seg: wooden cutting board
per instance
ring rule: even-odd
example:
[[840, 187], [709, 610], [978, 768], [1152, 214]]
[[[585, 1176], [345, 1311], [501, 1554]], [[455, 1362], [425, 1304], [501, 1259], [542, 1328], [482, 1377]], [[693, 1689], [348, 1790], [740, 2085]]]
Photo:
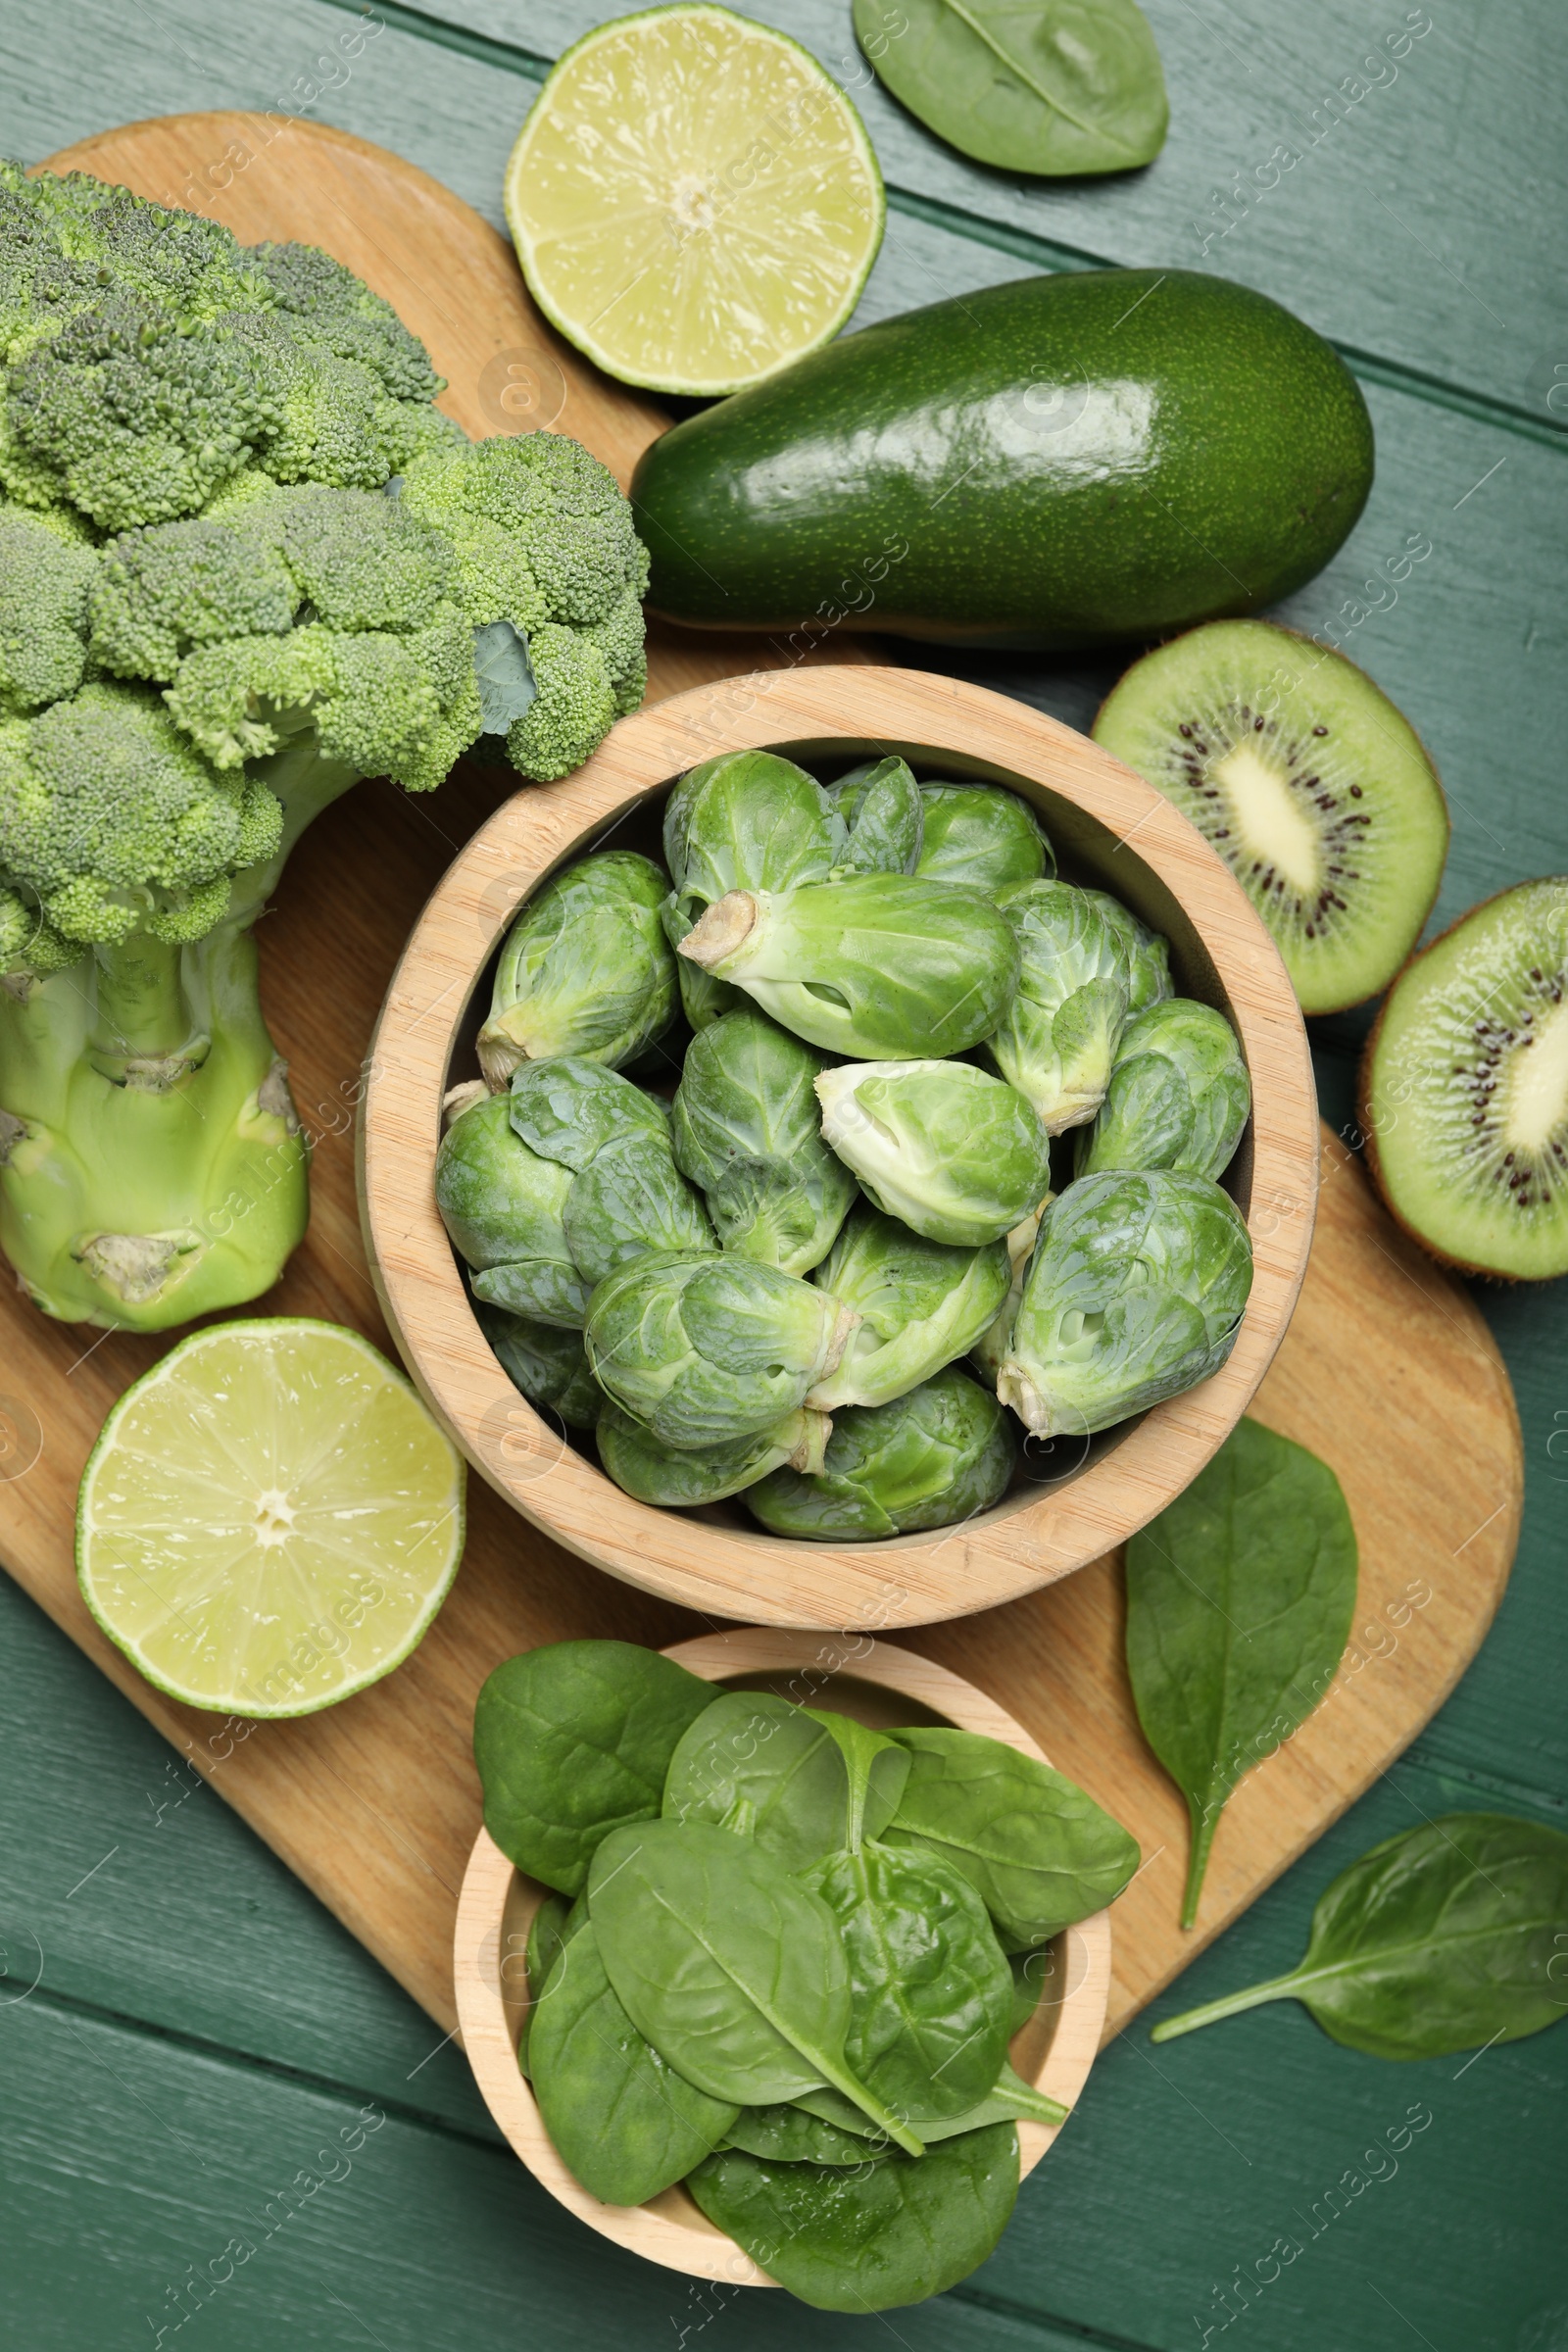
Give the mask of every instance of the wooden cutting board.
[[[1332, 1690], [1297, 1738], [1244, 1781], [1218, 1829], [1199, 1929], [1185, 1936], [1175, 1925], [1185, 1863], [1185, 1810], [1140, 1739], [1122, 1665], [1122, 1582], [1115, 1557], [1000, 1610], [898, 1636], [985, 1689], [1141, 1840], [1146, 1866], [1114, 1911], [1114, 1975], [1107, 2033], [1114, 2033], [1385, 1770], [1441, 1703], [1479, 1645], [1505, 1584], [1517, 1538], [1523, 1480], [1518, 1425], [1502, 1361], [1467, 1293], [1415, 1250], [1379, 1208], [1353, 1156], [1326, 1133], [1316, 1238], [1300, 1303], [1254, 1408], [1259, 1419], [1324, 1455], [1344, 1482], [1361, 1546], [1357, 1630]], [[149, 1688], [99, 1633], [77, 1596], [71, 1550], [75, 1485], [106, 1409], [166, 1343], [50, 1323], [13, 1297], [0, 1300], [0, 1554], [13, 1575], [441, 2024], [453, 2030], [452, 1940], [458, 1889], [481, 1813], [468, 1743], [473, 1695], [489, 1669], [519, 1648], [573, 1635], [666, 1642], [703, 1630], [703, 1621], [598, 1574], [537, 1534], [472, 1479], [467, 1557], [441, 1616], [416, 1655], [382, 1685], [315, 1719], [244, 1727], [178, 1706]], [[495, 359], [565, 380], [560, 423], [623, 471], [661, 422], [649, 405], [595, 376], [539, 325], [502, 241], [467, 209], [413, 168], [345, 135], [297, 124], [266, 147], [251, 117], [194, 116], [130, 126], [53, 159], [169, 199], [247, 138], [258, 150], [209, 204], [246, 238], [302, 236], [329, 246], [394, 300], [453, 381], [444, 401], [471, 431], [508, 429], [480, 389]], [[306, 836], [262, 934], [266, 1008], [316, 1144], [311, 1235], [265, 1308], [350, 1322], [386, 1347], [359, 1233], [351, 1132], [361, 1065], [397, 954], [436, 873], [513, 788], [510, 771], [465, 762], [438, 795], [422, 801], [368, 783], [330, 809]], [[788, 649], [694, 638], [653, 656], [656, 694], [782, 660]], [[822, 1671], [853, 1673], [856, 1637], [822, 1636]]]

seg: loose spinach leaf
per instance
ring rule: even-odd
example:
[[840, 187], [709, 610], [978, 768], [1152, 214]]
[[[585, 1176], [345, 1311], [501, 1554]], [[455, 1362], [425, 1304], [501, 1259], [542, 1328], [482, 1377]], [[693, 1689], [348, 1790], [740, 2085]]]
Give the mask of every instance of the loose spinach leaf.
[[474, 1754], [484, 1792], [484, 1825], [499, 1847], [517, 1867], [549, 1886], [575, 1897], [586, 1884], [589, 1863], [600, 1838], [623, 1823], [657, 1816], [671, 1756], [685, 1728], [712, 1702], [712, 1687], [653, 1650], [617, 1642], [576, 1641], [548, 1645], [510, 1659], [489, 1676], [475, 1704]]
[[590, 2193], [612, 2205], [639, 2205], [683, 2177], [728, 2133], [740, 2111], [734, 2103], [713, 2100], [689, 2083], [635, 2028], [606, 1975], [593, 1923], [589, 1919], [558, 1954], [536, 2009], [530, 2038], [533, 2088], [546, 2129], [563, 2161]]
[[1139, 1847], [1129, 1834], [1066, 1777], [1000, 1742], [959, 1730], [917, 1728], [892, 1735], [911, 1754], [910, 1774], [885, 1840], [892, 1845], [920, 1845], [955, 1863], [980, 1893], [1006, 1949], [1031, 1947], [1113, 1900], [1139, 1866]]
[[546, 1893], [534, 1912], [526, 1941], [525, 1968], [529, 2006], [525, 2009], [518, 2046], [518, 2064], [525, 2077], [530, 2074], [529, 2045], [533, 2017], [552, 1967], [570, 1932], [573, 1910], [581, 1910], [576, 1926], [586, 1922], [586, 1907], [580, 1902], [574, 1907], [557, 1892]]
[[802, 1870], [848, 1842], [858, 1821], [873, 1836], [890, 1820], [906, 1769], [897, 1742], [848, 1720], [815, 1713], [770, 1693], [737, 1691], [715, 1698], [683, 1736], [670, 1761], [662, 1807], [667, 1820], [722, 1823], [740, 1798], [756, 1806], [755, 1838], [790, 1872]]
[[662, 1820], [621, 1829], [605, 1839], [594, 1856], [589, 1886], [590, 1912], [610, 1979], [635, 2025], [678, 2071], [712, 2098], [750, 2105], [779, 2104], [825, 2082], [840, 2090], [912, 2155], [922, 2145], [852, 2072], [844, 2054], [851, 2008], [849, 1970], [834, 1920], [823, 1901], [750, 1839], [702, 1823]]
[[1181, 1925], [1194, 1925], [1214, 1831], [1227, 1798], [1244, 1772], [1293, 1734], [1327, 1690], [1349, 1634], [1357, 1588], [1357, 1547], [1345, 1496], [1332, 1470], [1304, 1448], [1250, 1420], [1243, 1420], [1198, 1479], [1127, 1545], [1127, 1659], [1137, 1712], [1151, 1747], [1186, 1796], [1193, 1828]]
[[807, 1875], [806, 1883], [821, 1895], [836, 1920], [849, 1965], [853, 2005], [845, 2054], [854, 2070], [896, 2113], [956, 2117], [976, 2105], [994, 2084], [1006, 2053], [1012, 1999], [1012, 1978], [979, 1896], [959, 1869], [932, 1853], [869, 1842], [856, 1851], [832, 1854]]
[[774, 2163], [735, 2150], [712, 2155], [697, 2168], [686, 2183], [702, 2211], [785, 2287], [812, 2307], [865, 2314], [914, 2303], [954, 2285], [979, 2265], [995, 2247], [1015, 2202], [1018, 2180], [1017, 2134], [1009, 2123], [953, 2137], [915, 2163], [893, 2155], [857, 2170]]
[[1390, 2059], [1435, 2057], [1529, 2035], [1560, 2020], [1568, 2006], [1568, 1984], [1558, 1981], [1568, 1925], [1568, 1835], [1523, 1819], [1488, 1813], [1457, 1813], [1428, 1821], [1372, 1848], [1333, 1881], [1316, 1907], [1306, 1953], [1297, 1970], [1159, 2023], [1151, 2038], [1164, 2041], [1255, 2005], [1289, 1996], [1300, 1999], [1331, 2037], [1349, 2047]]
[[[796, 2104], [786, 2103], [763, 2107], [743, 2107], [722, 2145], [778, 2163], [806, 2163], [850, 2167], [873, 2162], [876, 2151], [868, 2138], [857, 2132], [833, 2125]], [[885, 2150], [889, 2143], [880, 2135], [875, 2148]], [[868, 2129], [864, 2116], [858, 2116], [858, 2121]]]
[[923, 123], [959, 152], [1001, 169], [1044, 175], [1103, 173], [1143, 166], [1160, 151], [1168, 124], [1168, 106], [1159, 55], [1149, 24], [1133, 0], [854, 0], [857, 37], [882, 81]]
[[928, 2145], [999, 2121], [1035, 2120], [1055, 2126], [1064, 2122], [1071, 2110], [1026, 2083], [1005, 2061], [994, 2086], [981, 2101], [961, 2115], [946, 2119], [910, 2118]]

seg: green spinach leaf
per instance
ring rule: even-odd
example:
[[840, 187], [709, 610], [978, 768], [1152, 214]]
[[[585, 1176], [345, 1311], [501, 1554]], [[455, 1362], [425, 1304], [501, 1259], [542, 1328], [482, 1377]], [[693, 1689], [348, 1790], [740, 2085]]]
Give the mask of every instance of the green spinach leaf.
[[1568, 1835], [1523, 1819], [1485, 1813], [1458, 1813], [1421, 1824], [1372, 1848], [1333, 1881], [1316, 1907], [1305, 1956], [1295, 1971], [1159, 2023], [1151, 2038], [1164, 2041], [1250, 2007], [1287, 1996], [1299, 1999], [1332, 2037], [1349, 2047], [1389, 2059], [1435, 2057], [1530, 2035], [1562, 2019], [1568, 2004], [1563, 1956], [1568, 1929]]
[[1343, 1493], [1333, 1471], [1309, 1451], [1254, 1422], [1243, 1419], [1198, 1479], [1127, 1545], [1127, 1662], [1139, 1718], [1151, 1747], [1186, 1796], [1193, 1829], [1181, 1925], [1194, 1925], [1214, 1832], [1226, 1800], [1244, 1772], [1296, 1731], [1328, 1688], [1350, 1631], [1357, 1587], [1357, 1545]]
[[911, 1753], [910, 1774], [885, 1840], [896, 1845], [917, 1844], [955, 1863], [980, 1893], [1006, 1949], [1028, 1948], [1111, 1902], [1138, 1868], [1139, 1848], [1129, 1834], [1066, 1777], [1000, 1742], [968, 1732], [933, 1727], [898, 1731], [892, 1736]]
[[593, 1857], [588, 1903], [610, 1980], [640, 2032], [694, 2084], [713, 2098], [749, 2105], [773, 2105], [825, 2082], [840, 2090], [912, 2155], [922, 2144], [852, 2072], [844, 2052], [852, 2006], [849, 1970], [835, 1922], [824, 1902], [751, 1839], [703, 1823], [663, 1820], [622, 1828], [604, 1840]]
[[977, 1892], [959, 1870], [932, 1853], [872, 1843], [829, 1856], [806, 1877], [836, 1919], [849, 1964], [853, 2002], [845, 2051], [850, 2066], [893, 2110], [910, 2117], [960, 2115], [986, 2096], [1005, 2059], [1012, 2002], [1012, 1977]]
[[1042, 175], [1105, 173], [1145, 165], [1161, 149], [1168, 124], [1168, 105], [1159, 56], [1149, 22], [1129, 0], [854, 0], [854, 23], [860, 45], [887, 88], [930, 129], [966, 156], [1001, 169]]
[[536, 2008], [529, 2041], [533, 2088], [546, 2129], [563, 2161], [590, 2193], [612, 2205], [639, 2205], [682, 2178], [730, 2132], [739, 2111], [736, 2105], [711, 2099], [687, 2082], [635, 2028], [609, 1982], [591, 1919], [560, 1950]]
[[[958, 2116], [938, 2117], [925, 2110], [912, 2113], [906, 2119], [927, 2144], [1002, 2120], [1031, 2119], [1054, 2125], [1063, 2122], [1071, 2110], [1023, 2082], [1008, 2062], [1004, 2062], [995, 2084], [975, 2107]], [[886, 2151], [887, 2139], [864, 2116], [837, 2092], [824, 2088], [802, 2094], [791, 2104], [847, 2133], [871, 2142], [876, 2150]]]
[[667, 1820], [722, 1823], [740, 1798], [750, 1800], [757, 1812], [753, 1833], [760, 1846], [793, 1873], [848, 1843], [858, 1823], [873, 1836], [890, 1820], [907, 1768], [897, 1742], [841, 1717], [815, 1713], [770, 1693], [736, 1691], [717, 1697], [684, 1734], [670, 1761], [662, 1806]]
[[670, 1759], [686, 1727], [713, 1702], [711, 1686], [651, 1649], [616, 1642], [579, 1641], [548, 1645], [510, 1659], [492, 1673], [481, 1690], [475, 1709], [474, 1753], [483, 1788], [485, 1826], [495, 1842], [518, 1868], [549, 1886], [572, 1896], [582, 1891], [595, 1846], [612, 1828], [658, 1815]]
[[537, 1907], [530, 1925], [525, 1949], [525, 1966], [528, 1999], [518, 2043], [518, 2064], [525, 2077], [530, 2075], [529, 2044], [533, 2017], [546, 1981], [563, 1945], [573, 1930], [572, 1913], [580, 1909], [581, 1916], [574, 1925], [581, 1925], [586, 1919], [586, 1907], [580, 1902], [574, 1906], [559, 1893], [547, 1892]]
[[702, 2211], [785, 2287], [814, 2308], [861, 2313], [897, 2308], [944, 2291], [973, 2271], [993, 2251], [1016, 2200], [1019, 2164], [1016, 2132], [1001, 2123], [949, 2139], [916, 2163], [893, 2155], [855, 2170], [776, 2163], [735, 2150], [714, 2154], [699, 2165], [686, 2183]]
[[[793, 2102], [742, 2108], [722, 2145], [778, 2163], [810, 2163], [833, 2166], [858, 2166], [873, 2161], [876, 2150], [864, 2133], [827, 2122]], [[886, 2135], [878, 2135], [876, 2149], [887, 2149]], [[869, 2131], [866, 2119], [856, 2111], [858, 2123]]]

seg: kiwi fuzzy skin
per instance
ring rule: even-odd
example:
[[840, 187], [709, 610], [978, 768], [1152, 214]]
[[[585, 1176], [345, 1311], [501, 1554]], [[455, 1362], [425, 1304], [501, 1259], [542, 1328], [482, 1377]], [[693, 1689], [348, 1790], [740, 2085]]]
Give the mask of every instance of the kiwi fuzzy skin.
[[[1373, 1062], [1389, 1002], [1404, 976], [1446, 939], [1496, 901], [1511, 895], [1520, 885], [1511, 883], [1464, 911], [1424, 946], [1416, 950], [1391, 981], [1362, 1053], [1357, 1074], [1356, 1116], [1362, 1140], [1362, 1152], [1382, 1203], [1394, 1221], [1432, 1260], [1451, 1271], [1506, 1288], [1564, 1279], [1562, 1275], [1524, 1276], [1450, 1255], [1407, 1221], [1393, 1200], [1382, 1169], [1370, 1102]], [[1533, 880], [1568, 880], [1566, 876], [1529, 877]]]
[[[1441, 773], [1426, 742], [1401, 708], [1394, 705], [1399, 717], [1415, 739], [1437, 784], [1442, 798], [1445, 829], [1444, 846], [1444, 858], [1426, 904], [1421, 909], [1420, 920], [1415, 933], [1417, 940], [1429, 917], [1440, 894], [1448, 847], [1451, 840], [1451, 816], [1448, 809]], [[1280, 636], [1293, 639], [1298, 644], [1309, 645], [1343, 662], [1367, 684], [1372, 693], [1379, 697], [1382, 701], [1392, 703], [1392, 699], [1364, 670], [1337, 649], [1322, 647], [1309, 631], [1292, 628], [1282, 623], [1253, 614], [1237, 614], [1217, 617], [1238, 617], [1247, 618], [1252, 626], [1269, 629]], [[1314, 1005], [1308, 1014], [1303, 1007], [1303, 1017], [1315, 1019], [1332, 1017], [1368, 1001], [1378, 991], [1373, 991], [1364, 996], [1349, 996], [1338, 1001]], [[1177, 631], [1166, 637], [1152, 642], [1140, 651], [1137, 660], [1141, 661], [1145, 655], [1164, 646], [1176, 643], [1186, 636], [1197, 635], [1210, 623], [1201, 621], [1193, 628]], [[1106, 705], [1121, 682], [1120, 677], [1102, 698], [1089, 731], [1092, 740], [1099, 741], [1096, 731]], [[1418, 956], [1425, 953], [1425, 949], [1414, 949], [1404, 963], [1385, 984], [1385, 994], [1393, 989], [1403, 972]], [[1206, 839], [1205, 846], [1234, 875], [1234, 870]], [[1511, 1280], [1516, 1278], [1499, 1276], [1498, 1280]], [[1435, 946], [1438, 940], [1434, 939], [1428, 946]], [[1183, 810], [1177, 809], [1177, 814], [1185, 814]], [[1121, 674], [1124, 678], [1128, 672], [1124, 670]], [[1365, 1133], [1365, 1123], [1363, 1118], [1362, 1126]], [[1381, 1025], [1381, 1010], [1378, 1017]], [[1466, 1269], [1473, 1272], [1481, 1269]], [[1129, 669], [1136, 664], [1128, 664]], [[1449, 925], [1450, 930], [1457, 925]], [[1235, 877], [1240, 883], [1240, 876]], [[1467, 919], [1461, 916], [1458, 920]], [[1363, 1069], [1367, 1066], [1363, 1061]]]

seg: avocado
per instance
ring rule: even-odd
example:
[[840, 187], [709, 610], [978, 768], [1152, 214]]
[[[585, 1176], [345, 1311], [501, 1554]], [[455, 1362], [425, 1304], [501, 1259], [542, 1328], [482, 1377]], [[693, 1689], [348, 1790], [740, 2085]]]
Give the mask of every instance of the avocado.
[[631, 485], [638, 529], [652, 553], [651, 610], [688, 625], [751, 628], [845, 626], [938, 640], [1053, 650], [1149, 638], [1220, 616], [1248, 614], [1299, 587], [1335, 554], [1360, 514], [1373, 478], [1372, 425], [1358, 387], [1331, 346], [1280, 305], [1233, 282], [1198, 272], [1119, 270], [1039, 276], [998, 286], [870, 325], [674, 427], [646, 450]]

